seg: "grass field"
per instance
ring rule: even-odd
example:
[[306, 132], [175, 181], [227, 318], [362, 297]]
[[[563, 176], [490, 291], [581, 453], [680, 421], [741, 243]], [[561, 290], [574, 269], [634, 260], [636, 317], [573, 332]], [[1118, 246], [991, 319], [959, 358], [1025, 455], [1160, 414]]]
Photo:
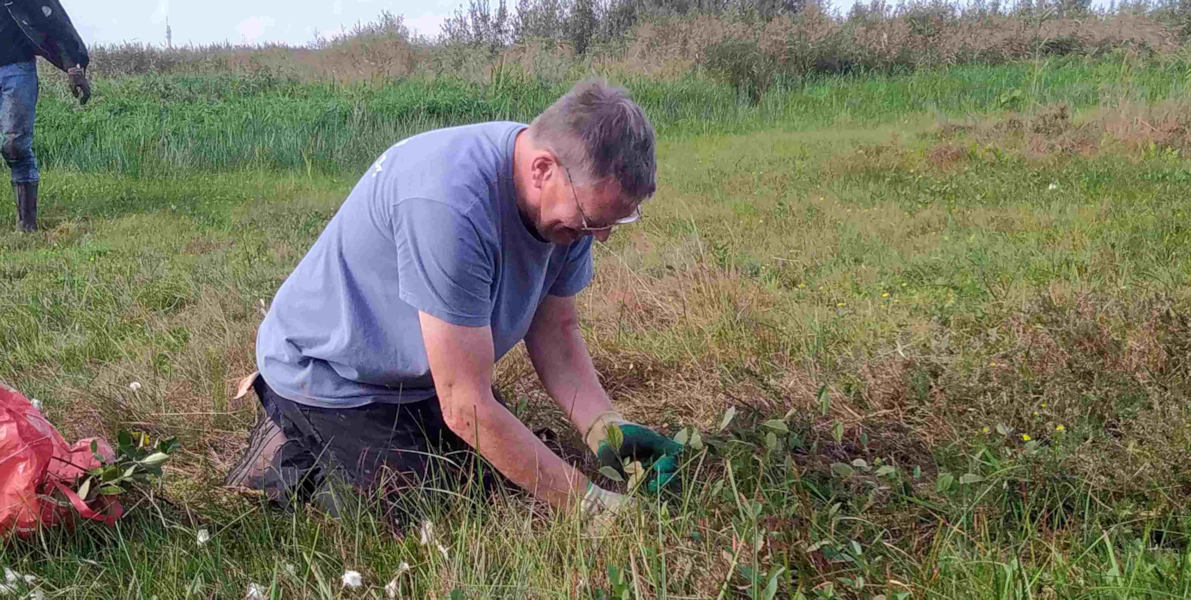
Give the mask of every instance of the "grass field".
[[[0, 566], [36, 575], [47, 597], [241, 598], [252, 583], [267, 597], [386, 597], [385, 584], [409, 598], [1191, 598], [1191, 474], [1185, 459], [1191, 446], [1191, 205], [1191, 70], [1180, 60], [1146, 63], [1119, 59], [928, 70], [900, 76], [830, 78], [770, 93], [756, 108], [703, 79], [630, 83], [660, 131], [659, 191], [641, 221], [598, 248], [596, 281], [580, 298], [590, 347], [613, 400], [628, 416], [690, 441], [681, 495], [645, 501], [612, 539], [588, 540], [572, 517], [532, 506], [522, 495], [424, 492], [424, 517], [434, 523], [438, 541], [421, 545], [417, 523], [394, 532], [371, 500], [340, 522], [304, 510], [284, 514], [217, 485], [243, 445], [255, 411], [227, 400], [236, 377], [252, 370], [254, 333], [262, 308], [329, 219], [361, 170], [387, 144], [420, 128], [491, 118], [528, 119], [562, 89], [525, 81], [505, 90], [417, 81], [339, 89], [289, 81], [183, 76], [129, 78], [100, 83], [94, 106], [79, 111], [48, 81], [37, 137], [44, 163], [42, 234], [0, 233], [0, 379], [43, 401], [48, 416], [70, 437], [137, 429], [183, 442], [160, 488], [142, 497], [116, 529], [87, 526], [0, 545]], [[521, 417], [577, 443], [545, 401], [519, 350], [498, 365], [498, 382]], [[344, 569], [362, 572], [365, 588], [341, 590]], [[0, 205], [0, 220], [14, 220], [11, 203]]]

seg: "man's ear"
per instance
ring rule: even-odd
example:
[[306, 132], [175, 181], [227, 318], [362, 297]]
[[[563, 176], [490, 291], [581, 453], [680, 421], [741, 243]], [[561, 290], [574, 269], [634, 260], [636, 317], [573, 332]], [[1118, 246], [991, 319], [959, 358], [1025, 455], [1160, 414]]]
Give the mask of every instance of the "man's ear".
[[544, 186], [545, 182], [552, 176], [553, 167], [555, 164], [553, 157], [547, 152], [539, 152], [533, 158], [531, 162], [531, 179], [535, 188], [540, 189]]

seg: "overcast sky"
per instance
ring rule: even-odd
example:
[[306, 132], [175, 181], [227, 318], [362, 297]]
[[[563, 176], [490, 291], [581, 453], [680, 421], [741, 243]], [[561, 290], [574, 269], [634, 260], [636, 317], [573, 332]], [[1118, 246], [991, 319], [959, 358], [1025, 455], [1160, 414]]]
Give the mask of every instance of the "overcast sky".
[[107, 44], [130, 41], [160, 45], [164, 43], [167, 17], [175, 45], [206, 44], [218, 42], [247, 43], [279, 42], [294, 45], [304, 44], [313, 40], [316, 32], [324, 36], [360, 22], [372, 21], [384, 10], [403, 15], [408, 26], [421, 34], [434, 35], [439, 32], [442, 21], [462, 4], [462, 0], [236, 0], [116, 0], [112, 2], [93, 0], [60, 0], [87, 44]]

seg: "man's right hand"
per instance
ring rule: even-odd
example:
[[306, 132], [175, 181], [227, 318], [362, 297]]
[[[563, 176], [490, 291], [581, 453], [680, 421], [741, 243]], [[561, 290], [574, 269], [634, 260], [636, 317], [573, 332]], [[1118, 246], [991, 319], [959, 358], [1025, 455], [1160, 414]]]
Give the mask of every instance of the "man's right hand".
[[91, 96], [90, 85], [89, 81], [83, 68], [78, 66], [73, 66], [67, 71], [69, 84], [72, 95], [79, 100], [80, 105], [85, 105]]
[[[622, 476], [626, 475], [621, 463], [626, 459], [640, 461], [650, 471], [645, 487], [649, 492], [656, 493], [677, 481], [678, 459], [684, 448], [681, 444], [644, 426], [627, 421], [616, 411], [606, 411], [597, 416], [585, 436], [585, 440], [602, 464], [613, 468]], [[616, 448], [610, 437], [612, 427], [620, 431], [620, 445]]]

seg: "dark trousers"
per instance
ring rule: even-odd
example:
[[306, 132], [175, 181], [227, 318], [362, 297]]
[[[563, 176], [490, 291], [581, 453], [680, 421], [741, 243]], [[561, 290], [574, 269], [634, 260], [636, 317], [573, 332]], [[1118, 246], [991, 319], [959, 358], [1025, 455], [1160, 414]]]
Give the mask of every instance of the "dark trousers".
[[262, 377], [256, 377], [254, 388], [268, 416], [283, 432], [286, 440], [273, 457], [272, 468], [252, 486], [265, 491], [270, 498], [284, 505], [294, 500], [311, 501], [337, 515], [343, 500], [336, 495], [341, 483], [380, 493], [391, 501], [394, 495], [418, 486], [423, 490], [456, 489], [474, 480], [488, 489], [501, 480], [489, 466], [480, 461], [469, 445], [446, 426], [437, 397], [409, 404], [374, 403], [355, 408], [339, 409], [318, 408], [296, 403], [277, 394]]

